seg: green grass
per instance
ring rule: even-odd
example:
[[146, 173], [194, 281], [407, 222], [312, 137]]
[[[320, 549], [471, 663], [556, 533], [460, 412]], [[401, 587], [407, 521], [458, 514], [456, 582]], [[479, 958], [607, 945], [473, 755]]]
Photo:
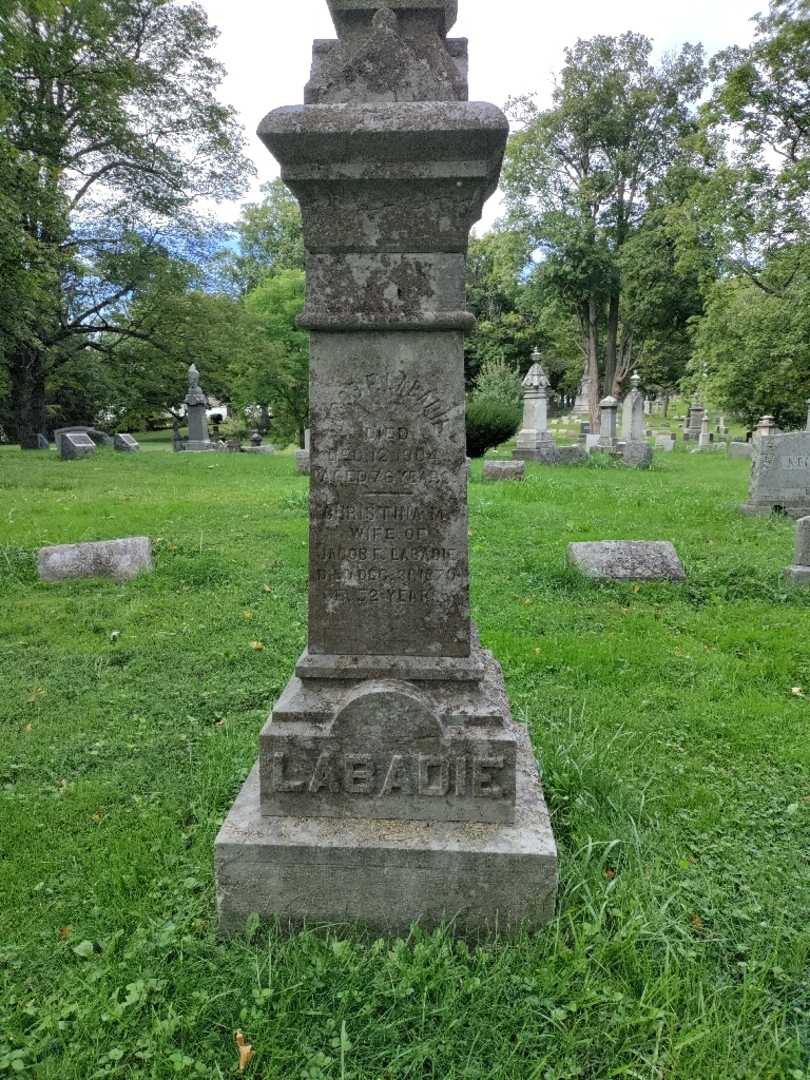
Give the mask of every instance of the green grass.
[[[560, 848], [562, 885], [557, 918], [544, 932], [512, 941], [455, 942], [449, 933], [414, 930], [406, 941], [379, 942], [346, 928], [323, 928], [292, 937], [257, 927], [249, 940], [220, 941], [216, 935], [211, 864], [214, 835], [255, 757], [258, 730], [306, 641], [306, 486], [289, 457], [103, 453], [79, 463], [4, 448], [0, 460], [0, 1074], [53, 1078], [238, 1076], [234, 1032], [241, 1028], [257, 1053], [245, 1075], [270, 1080], [336, 1078], [470, 1080], [628, 1077], [673, 1080], [810, 1078], [810, 595], [786, 591], [779, 575], [792, 556], [793, 528], [785, 519], [745, 519], [736, 509], [746, 493], [749, 464], [716, 455], [661, 454], [648, 474], [603, 463], [581, 468], [531, 469], [525, 485], [483, 485], [476, 462], [470, 487], [473, 609], [484, 639], [504, 665], [514, 711], [532, 730]], [[46, 587], [35, 580], [34, 552], [39, 545], [145, 533], [155, 539], [157, 572], [123, 587], [90, 581]], [[564, 568], [568, 541], [612, 538], [674, 540], [690, 572], [687, 585], [593, 585]]]

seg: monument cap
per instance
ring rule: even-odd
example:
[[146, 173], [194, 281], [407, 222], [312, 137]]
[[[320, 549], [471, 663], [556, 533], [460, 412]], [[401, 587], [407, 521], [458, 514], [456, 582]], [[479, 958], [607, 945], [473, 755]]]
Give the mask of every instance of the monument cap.
[[446, 34], [456, 21], [458, 12], [458, 0], [327, 0], [332, 18], [339, 35], [348, 27], [348, 21], [354, 17], [373, 14], [382, 9], [437, 13], [442, 19], [441, 26], [442, 32]]

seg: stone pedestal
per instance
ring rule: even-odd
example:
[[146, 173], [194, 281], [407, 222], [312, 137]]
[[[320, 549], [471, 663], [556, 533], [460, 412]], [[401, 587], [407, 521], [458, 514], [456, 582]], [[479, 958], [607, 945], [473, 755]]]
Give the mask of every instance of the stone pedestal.
[[214, 448], [209, 435], [207, 420], [208, 399], [199, 384], [200, 374], [193, 363], [188, 371], [189, 387], [185, 400], [188, 429], [188, 437], [184, 449], [190, 452], [210, 451]]
[[463, 338], [474, 322], [464, 307], [465, 256], [469, 231], [497, 183], [509, 124], [495, 106], [466, 102], [466, 44], [445, 38], [456, 12], [453, 0], [329, 0], [340, 41], [317, 43], [306, 106], [278, 109], [258, 129], [301, 205], [307, 254], [307, 302], [300, 324], [310, 330], [311, 395], [309, 635], [306, 649], [261, 734], [259, 761], [216, 840], [218, 907], [224, 930], [239, 930], [252, 912], [298, 924], [312, 920], [355, 920], [398, 933], [416, 919], [431, 924], [446, 918], [471, 929], [539, 925], [552, 915], [556, 890], [556, 851], [527, 734], [510, 716], [500, 667], [476, 640], [470, 624]]
[[600, 401], [600, 431], [596, 448], [602, 450], [614, 450], [618, 447], [617, 426], [618, 400], [609, 395]]
[[639, 388], [641, 379], [636, 372], [631, 378], [632, 389], [624, 400], [622, 408], [622, 431], [625, 443], [643, 443], [645, 438], [645, 429], [644, 418], [646, 414], [645, 407], [645, 402]]
[[540, 363], [540, 354], [536, 350], [532, 356], [533, 363], [523, 382], [524, 392], [524, 413], [522, 427], [517, 437], [513, 459], [520, 461], [528, 460], [549, 464], [558, 464], [560, 459], [559, 453], [553, 438], [548, 430], [547, 419], [547, 393], [549, 381]]

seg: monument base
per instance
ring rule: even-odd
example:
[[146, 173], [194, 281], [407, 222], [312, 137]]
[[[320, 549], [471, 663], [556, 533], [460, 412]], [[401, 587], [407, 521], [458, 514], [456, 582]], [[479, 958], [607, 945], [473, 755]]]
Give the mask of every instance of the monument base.
[[216, 449], [216, 445], [210, 441], [206, 441], [188, 440], [184, 448], [185, 452], [208, 452]]
[[784, 574], [786, 583], [793, 586], [804, 588], [810, 588], [810, 566], [800, 565], [793, 565], [786, 568]]
[[512, 455], [513, 460], [518, 461], [525, 461], [536, 462], [546, 464], [560, 464], [560, 453], [555, 444], [552, 442], [535, 449], [518, 449], [513, 450]]
[[447, 920], [462, 932], [514, 932], [524, 925], [536, 930], [553, 918], [557, 887], [557, 852], [546, 805], [527, 731], [518, 725], [516, 816], [512, 825], [446, 822], [286, 817], [263, 818], [260, 811], [258, 765], [251, 772], [217, 837], [214, 851], [220, 928], [226, 933], [241, 933], [251, 915], [276, 920], [291, 928], [318, 923], [359, 923], [378, 933], [403, 934], [415, 921], [429, 928]]
[[766, 503], [748, 502], [740, 506], [740, 511], [745, 514], [750, 515], [768, 515], [774, 513], [782, 513], [795, 520], [797, 520], [810, 515], [810, 502], [802, 506], [788, 506], [775, 504], [770, 502]]

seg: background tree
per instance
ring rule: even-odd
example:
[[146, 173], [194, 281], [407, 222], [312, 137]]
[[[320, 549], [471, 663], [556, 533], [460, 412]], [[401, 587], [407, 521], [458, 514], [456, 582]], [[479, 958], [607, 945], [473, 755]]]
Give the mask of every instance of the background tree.
[[[650, 64], [651, 42], [642, 35], [629, 33], [616, 37], [599, 36], [566, 51], [566, 62], [553, 93], [553, 108], [541, 112], [530, 98], [512, 102], [512, 113], [520, 125], [508, 148], [503, 183], [512, 220], [530, 235], [533, 245], [546, 255], [546, 279], [579, 318], [587, 370], [592, 378], [591, 413], [595, 423], [600, 392], [617, 390], [624, 373], [620, 359], [627, 354], [620, 342], [622, 277], [619, 253], [640, 223], [647, 208], [649, 191], [664, 175], [679, 152], [680, 139], [692, 127], [692, 107], [705, 85], [702, 48], [687, 46], [657, 69]], [[600, 348], [600, 330], [604, 331], [604, 346]]]
[[256, 288], [269, 273], [285, 270], [304, 270], [305, 256], [301, 215], [297, 201], [281, 179], [275, 179], [261, 187], [263, 198], [261, 202], [248, 204], [243, 208], [235, 228], [237, 249], [226, 256], [226, 272], [238, 292], [243, 295]]
[[303, 448], [309, 412], [309, 335], [297, 326], [297, 317], [303, 311], [305, 296], [305, 277], [303, 271], [291, 269], [271, 274], [245, 297], [244, 304], [258, 331], [261, 350], [246, 351], [234, 361], [231, 369], [235, 396], [244, 404], [268, 404], [273, 414], [273, 431], [275, 439], [281, 442], [295, 441]]
[[241, 154], [242, 139], [233, 111], [220, 104], [215, 93], [224, 71], [209, 55], [217, 34], [198, 5], [161, 0], [13, 0], [0, 12], [0, 159], [13, 178], [13, 197], [5, 206], [14, 219], [0, 240], [9, 246], [0, 261], [8, 261], [22, 236], [37, 274], [34, 290], [49, 282], [49, 300], [15, 333], [3, 329], [2, 360], [7, 370], [18, 438], [22, 446], [36, 446], [36, 434], [46, 427], [46, 381], [49, 374], [76, 354], [76, 339], [97, 350], [114, 338], [144, 333], [127, 318], [127, 303], [152, 272], [155, 250], [170, 251], [179, 236], [199, 234], [198, 201], [232, 199], [240, 193], [251, 168]]

